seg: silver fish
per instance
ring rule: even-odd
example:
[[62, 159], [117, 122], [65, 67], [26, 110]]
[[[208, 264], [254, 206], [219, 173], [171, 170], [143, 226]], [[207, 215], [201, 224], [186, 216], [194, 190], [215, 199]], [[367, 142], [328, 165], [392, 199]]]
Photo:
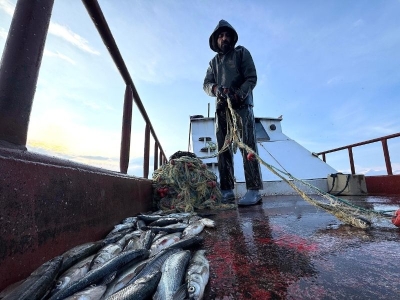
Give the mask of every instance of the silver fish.
[[141, 230], [136, 230], [131, 232], [130, 232], [125, 235], [124, 237], [128, 240], [135, 237], [141, 237], [139, 236], [143, 233], [142, 232]]
[[139, 218], [136, 224], [137, 231], [138, 230], [146, 230], [142, 228], [146, 227], [146, 224], [144, 220], [140, 219]]
[[183, 231], [182, 237], [186, 237], [196, 235], [200, 233], [204, 228], [205, 227], [214, 228], [215, 226], [215, 221], [212, 220], [208, 218], [203, 218], [198, 216], [194, 216], [189, 219], [188, 224], [189, 224], [187, 228]]
[[162, 275], [159, 283], [157, 287], [157, 290], [153, 297], [154, 300], [173, 300], [176, 292], [182, 284], [183, 280], [185, 276], [186, 269], [190, 259], [190, 253], [189, 249], [184, 251], [181, 251], [170, 256], [165, 262], [162, 268]]
[[155, 235], [155, 236], [153, 240], [153, 243], [158, 239], [168, 234], [169, 233], [161, 231], [159, 232]]
[[175, 243], [171, 245], [167, 248], [165, 249], [180, 249], [178, 248], [186, 249], [191, 247], [194, 245], [199, 244], [203, 242], [203, 238], [199, 236], [190, 236], [192, 237], [184, 238]]
[[149, 261], [145, 267], [131, 280], [128, 284], [134, 283], [137, 280], [142, 277], [161, 270], [162, 267], [167, 258], [176, 253], [182, 251], [181, 249], [168, 249], [170, 248], [162, 250], [159, 254], [158, 254], [149, 260]]
[[98, 268], [115, 256], [122, 252], [122, 249], [120, 245], [116, 244], [109, 244], [101, 249], [94, 257], [92, 261], [90, 266], [90, 270], [93, 270]]
[[3, 300], [17, 299], [21, 300], [30, 299], [40, 299], [44, 296], [51, 286], [51, 285], [59, 272], [62, 264], [62, 256], [58, 256], [42, 264], [39, 268], [38, 268], [24, 281], [3, 298]]
[[200, 233], [201, 233], [205, 226], [203, 222], [200, 220], [198, 220], [188, 225], [184, 230], [182, 234], [182, 238], [187, 238], [198, 235]]
[[73, 295], [66, 298], [63, 300], [97, 300], [101, 299], [106, 289], [106, 285], [92, 285], [85, 289], [74, 294]]
[[205, 249], [196, 251], [191, 260], [186, 274], [187, 292], [190, 300], [201, 300], [203, 297], [205, 288], [208, 282], [209, 278], [209, 262], [205, 256]]
[[206, 227], [213, 228], [215, 227], [215, 221], [208, 218], [203, 218], [200, 220]]
[[146, 249], [150, 249], [151, 244], [153, 240], [155, 234], [150, 230], [146, 230], [148, 231], [145, 231], [141, 234], [139, 242], [139, 248]]
[[102, 241], [102, 246], [105, 246], [110, 244], [115, 243], [125, 236], [130, 230], [126, 231], [128, 232], [118, 232], [111, 234], [107, 235]]
[[125, 235], [122, 238], [115, 242], [115, 244], [117, 244], [122, 250], [125, 246], [127, 241], [128, 241], [127, 236], [131, 235], [129, 233]]
[[191, 217], [192, 216], [198, 214], [196, 213], [185, 213], [181, 212], [183, 213], [173, 213], [165, 215], [166, 217], [177, 218], [182, 218], [182, 219]]
[[60, 271], [60, 273], [62, 273], [78, 262], [85, 258], [94, 254], [97, 253], [102, 246], [102, 242], [90, 242], [88, 243], [82, 244], [75, 247], [65, 252], [62, 256], [63, 256], [63, 260], [62, 265]]
[[123, 224], [118, 224], [114, 226], [114, 227], [110, 232], [109, 234], [113, 234], [114, 233], [123, 231], [129, 229], [134, 229], [136, 227], [136, 223], [121, 223]]
[[139, 241], [140, 241], [139, 237], [133, 236], [135, 237], [131, 237], [127, 242], [123, 250], [124, 251], [132, 250], [135, 249], [139, 249], [140, 247]]
[[153, 222], [163, 217], [165, 216], [163, 216], [158, 214], [156, 215], [157, 214], [152, 215], [154, 214], [149, 215], [143, 214], [141, 214], [137, 216], [138, 219], [148, 223]]
[[194, 216], [191, 216], [185, 219], [186, 221], [186, 223], [190, 224], [194, 222], [198, 221], [203, 218], [197, 215]]
[[157, 285], [161, 277], [161, 272], [157, 271], [142, 277], [133, 283], [127, 286], [121, 290], [114, 294], [104, 299], [107, 300], [130, 300], [128, 299], [137, 300], [142, 300], [146, 299], [153, 294], [157, 287]]
[[104, 299], [110, 296], [123, 288], [128, 285], [128, 284], [131, 280], [133, 278], [145, 267], [150, 259], [149, 259], [142, 261], [138, 262], [122, 271], [119, 271], [119, 272], [115, 279], [107, 285], [107, 289], [104, 295]]
[[155, 255], [159, 253], [162, 250], [179, 241], [180, 239], [181, 233], [179, 232], [175, 233], [168, 234], [160, 238], [154, 242], [152, 244], [150, 248], [150, 257]]
[[163, 217], [159, 219], [150, 223], [149, 226], [165, 226], [178, 223], [181, 219], [177, 218]]
[[123, 220], [121, 223], [135, 223], [137, 221], [137, 217], [128, 217], [124, 219]]
[[169, 233], [178, 232], [182, 232], [188, 225], [189, 224], [179, 223], [175, 223], [177, 224], [173, 224], [161, 227], [159, 226], [146, 226], [142, 228], [146, 230], [151, 230], [154, 232], [158, 232], [163, 231]]
[[142, 260], [149, 256], [149, 251], [144, 249], [137, 250], [133, 250], [121, 253], [115, 257], [105, 263], [104, 265], [97, 269], [89, 271], [82, 279], [71, 284], [69, 284], [63, 289], [58, 292], [49, 298], [51, 300], [60, 300], [72, 295], [77, 292], [89, 286], [98, 282], [105, 277], [110, 274], [111, 274], [119, 269], [123, 266], [135, 260]]
[[58, 277], [55, 286], [51, 292], [52, 295], [56, 293], [60, 290], [64, 288], [69, 284], [78, 280], [84, 277], [87, 273], [89, 271], [90, 265], [95, 255], [92, 255], [88, 257], [77, 263], [73, 266], [71, 267]]

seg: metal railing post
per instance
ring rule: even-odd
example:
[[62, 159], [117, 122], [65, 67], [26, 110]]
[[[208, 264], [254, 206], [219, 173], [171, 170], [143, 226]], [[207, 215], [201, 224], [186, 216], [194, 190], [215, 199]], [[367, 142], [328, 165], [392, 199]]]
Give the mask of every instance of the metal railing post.
[[159, 158], [160, 166], [164, 164], [163, 157], [163, 155], [161, 151], [159, 154]]
[[156, 141], [154, 144], [154, 170], [157, 170], [159, 166], [158, 163], [158, 144]]
[[350, 162], [351, 172], [354, 176], [355, 173], [355, 169], [353, 156], [352, 147], [348, 147], [349, 158]]
[[385, 162], [388, 176], [389, 175], [393, 175], [391, 164], [390, 155], [389, 156], [389, 151], [387, 143], [387, 139], [382, 139], [382, 145], [384, 154]]
[[133, 94], [130, 85], [127, 85], [125, 91], [123, 111], [122, 130], [121, 142], [120, 157], [120, 172], [127, 174], [129, 163], [130, 146], [131, 134], [132, 114]]
[[144, 154], [143, 171], [143, 176], [144, 178], [148, 178], [149, 174], [149, 164], [150, 146], [150, 126], [147, 122], [146, 124], [145, 131]]
[[3, 53], [0, 66], [0, 145], [20, 149], [26, 149], [27, 135], [30, 116], [35, 92], [46, 39], [53, 6], [55, 0], [18, 0], [15, 10]]

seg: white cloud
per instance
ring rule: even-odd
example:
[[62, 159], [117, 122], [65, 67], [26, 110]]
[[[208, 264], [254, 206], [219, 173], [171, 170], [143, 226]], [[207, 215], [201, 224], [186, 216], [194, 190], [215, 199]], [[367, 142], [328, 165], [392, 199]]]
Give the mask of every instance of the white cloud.
[[[386, 166], [377, 166], [370, 168], [363, 167], [359, 166], [356, 166], [357, 173], [359, 174], [363, 174], [366, 176], [385, 175], [387, 175], [387, 171]], [[393, 163], [391, 164], [392, 168], [392, 173], [396, 175], [400, 174], [400, 163]]]
[[[100, 55], [100, 52], [92, 48], [89, 44], [87, 40], [76, 33], [72, 31], [66, 27], [55, 22], [50, 21], [49, 29], [49, 33], [59, 37], [70, 43], [80, 49], [88, 53], [96, 55]], [[7, 15], [13, 16], [15, 8], [14, 4], [7, 0], [0, 0], [0, 9], [4, 11]], [[0, 30], [0, 37], [4, 36], [3, 30]], [[63, 59], [67, 60], [69, 59], [61, 55], [57, 55]]]
[[7, 14], [11, 16], [14, 14], [15, 7], [10, 1], [6, 0], [0, 0], [0, 9], [4, 11]]
[[75, 33], [69, 29], [55, 22], [50, 22], [49, 31], [49, 33], [54, 35], [60, 37], [73, 45], [84, 51], [92, 54], [99, 55], [100, 53], [96, 50], [90, 47], [88, 41], [79, 35]]
[[69, 57], [58, 52], [59, 51], [53, 52], [46, 49], [44, 51], [44, 55], [52, 57], [57, 57], [70, 63], [74, 65], [77, 63], [72, 59]]
[[73, 156], [95, 156], [108, 157], [112, 158], [118, 156], [120, 144], [120, 132], [109, 131], [91, 127], [81, 123], [81, 116], [75, 112], [69, 111], [65, 108], [50, 108], [45, 111], [39, 113], [38, 115], [34, 114], [31, 117], [28, 136], [28, 144], [32, 147], [40, 148], [62, 154], [67, 154]]

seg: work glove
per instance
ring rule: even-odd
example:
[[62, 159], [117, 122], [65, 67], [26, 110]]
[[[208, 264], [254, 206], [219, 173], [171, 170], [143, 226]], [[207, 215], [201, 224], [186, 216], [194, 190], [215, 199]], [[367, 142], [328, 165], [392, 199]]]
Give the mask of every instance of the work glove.
[[230, 88], [227, 94], [231, 101], [232, 105], [237, 107], [243, 104], [246, 95], [244, 94], [242, 90], [238, 89]]
[[226, 101], [227, 97], [225, 93], [226, 89], [225, 89], [221, 86], [220, 85], [216, 85], [215, 90], [214, 88], [214, 92], [215, 96], [219, 99], [218, 100], [222, 101]]

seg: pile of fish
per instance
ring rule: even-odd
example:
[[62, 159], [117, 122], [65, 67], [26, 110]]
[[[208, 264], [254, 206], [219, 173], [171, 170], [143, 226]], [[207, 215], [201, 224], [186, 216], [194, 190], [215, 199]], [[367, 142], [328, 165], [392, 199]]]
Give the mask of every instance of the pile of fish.
[[194, 213], [177, 213], [165, 215], [161, 211], [150, 214], [142, 214], [124, 219], [121, 224], [116, 225], [112, 231], [102, 240], [77, 246], [45, 263], [32, 273], [27, 279], [7, 289], [0, 293], [0, 299], [4, 300], [15, 299], [48, 299], [52, 300], [67, 299], [152, 299], [156, 300], [167, 299], [202, 299], [209, 277], [209, 263], [205, 255], [205, 250], [201, 250], [199, 246], [202, 242], [203, 238], [199, 235], [205, 227], [214, 227], [214, 221], [207, 218], [201, 217]]

